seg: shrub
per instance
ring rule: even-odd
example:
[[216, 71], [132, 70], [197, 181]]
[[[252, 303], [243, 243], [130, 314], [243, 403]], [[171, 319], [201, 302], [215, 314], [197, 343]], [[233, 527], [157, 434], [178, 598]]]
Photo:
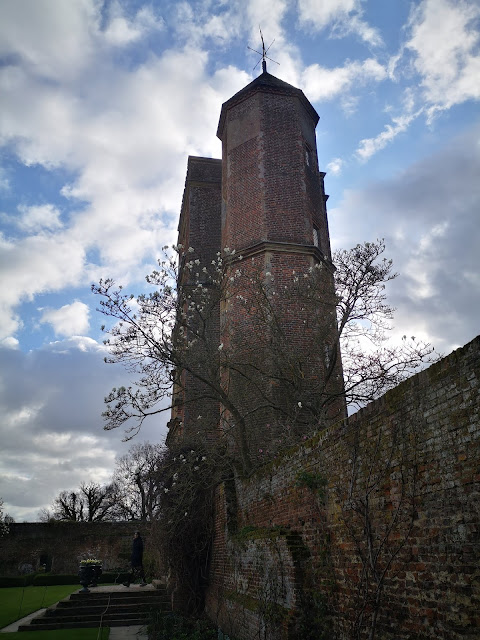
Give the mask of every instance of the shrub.
[[37, 574], [33, 579], [32, 585], [37, 586], [67, 585], [76, 584], [79, 582], [79, 578], [77, 574]]
[[174, 613], [166, 614], [157, 613], [154, 617], [149, 625], [149, 638], [152, 640], [216, 640], [218, 635], [218, 631], [209, 620], [202, 618], [188, 618]]
[[[69, 585], [79, 584], [79, 578], [78, 574], [48, 574], [43, 573], [39, 574], [29, 574], [21, 576], [0, 576], [0, 588], [15, 587], [22, 587], [31, 585], [38, 586]], [[104, 583], [113, 583], [120, 584], [126, 581], [129, 575], [124, 569], [107, 572], [101, 575], [99, 582]]]

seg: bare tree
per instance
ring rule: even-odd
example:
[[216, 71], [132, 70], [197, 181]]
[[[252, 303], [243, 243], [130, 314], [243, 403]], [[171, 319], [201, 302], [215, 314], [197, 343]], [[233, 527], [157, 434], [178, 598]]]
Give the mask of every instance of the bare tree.
[[115, 498], [115, 515], [117, 520], [135, 520], [152, 521], [158, 516], [160, 507], [159, 493], [163, 485], [160, 480], [159, 469], [164, 451], [164, 447], [160, 445], [145, 443], [133, 445], [125, 455], [117, 459], [113, 479]]
[[78, 490], [62, 490], [54, 500], [50, 509], [42, 509], [39, 513], [39, 521], [46, 522], [57, 520], [79, 522], [133, 520], [152, 521], [158, 516], [160, 507], [159, 492], [163, 485], [160, 469], [165, 450], [163, 446], [146, 443], [133, 445], [126, 454], [117, 459], [111, 482], [102, 486], [92, 481], [81, 483]]
[[[127, 438], [137, 433], [146, 418], [168, 410], [177, 402], [196, 406], [209, 401], [220, 407], [220, 415], [207, 425], [199, 423], [199, 429], [219, 431], [233, 441], [241, 471], [249, 473], [263, 448], [258, 438], [264, 437], [272, 450], [325, 425], [326, 416], [343, 403], [361, 405], [377, 397], [432, 360], [433, 347], [411, 337], [394, 346], [388, 340], [394, 309], [386, 303], [385, 285], [396, 277], [390, 260], [383, 259], [384, 243], [377, 240], [334, 255], [336, 297], [326, 292], [325, 283], [334, 270], [326, 263], [315, 264], [301, 274], [291, 273], [286, 283], [275, 283], [271, 274], [243, 263], [242, 258], [227, 250], [209, 265], [203, 265], [199, 259], [188, 259], [190, 251], [178, 246], [179, 256], [166, 257], [146, 280], [155, 288], [151, 294], [135, 297], [125, 293], [109, 279], [91, 288], [100, 298], [100, 311], [115, 322], [106, 331], [109, 336], [105, 341], [111, 352], [107, 362], [119, 362], [138, 375], [136, 386], [114, 389], [106, 399], [105, 428], [127, 427]], [[293, 308], [302, 342], [301, 349], [285, 330], [285, 319]], [[247, 321], [249, 339], [245, 340], [235, 315], [226, 313], [233, 303]], [[224, 310], [222, 320], [222, 342], [218, 332], [213, 331], [220, 307]], [[340, 357], [343, 361], [344, 383], [341, 379]], [[258, 424], [269, 425], [259, 431]], [[172, 398], [172, 379], [175, 383]]]
[[115, 504], [115, 493], [113, 484], [101, 486], [94, 482], [84, 483], [80, 484], [80, 491], [85, 507], [87, 521], [91, 521], [108, 520], [112, 519], [112, 514]]
[[41, 512], [40, 517], [43, 521], [54, 520], [70, 521], [79, 522], [107, 520], [112, 519], [115, 500], [114, 485], [101, 486], [93, 482], [83, 482], [78, 491], [61, 491], [52, 504], [51, 511], [45, 511]]

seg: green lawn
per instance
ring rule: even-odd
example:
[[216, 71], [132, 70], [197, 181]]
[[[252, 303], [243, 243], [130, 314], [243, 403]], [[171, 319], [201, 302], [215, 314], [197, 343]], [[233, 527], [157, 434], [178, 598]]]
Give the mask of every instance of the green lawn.
[[41, 631], [19, 632], [2, 635], [2, 639], [11, 640], [15, 634], [17, 640], [98, 640], [107, 640], [109, 637], [109, 628], [102, 629], [102, 631], [100, 638], [98, 629], [69, 629], [54, 631]]
[[[36, 586], [5, 588], [0, 588], [0, 629], [10, 624], [39, 609], [47, 607], [66, 597], [73, 592], [79, 590], [79, 585], [60, 585], [56, 586]], [[36, 639], [40, 640], [40, 635], [35, 635]]]

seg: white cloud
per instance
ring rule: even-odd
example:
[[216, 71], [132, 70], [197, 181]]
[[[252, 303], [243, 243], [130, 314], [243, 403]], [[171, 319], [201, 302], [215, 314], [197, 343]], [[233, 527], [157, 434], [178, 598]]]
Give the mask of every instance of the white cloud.
[[51, 324], [56, 335], [68, 337], [87, 333], [89, 328], [89, 319], [90, 309], [87, 305], [77, 300], [71, 304], [65, 305], [58, 309], [42, 309], [41, 322]]
[[299, 0], [298, 5], [300, 22], [305, 25], [309, 25], [318, 30], [331, 26], [333, 36], [344, 37], [352, 33], [358, 35], [362, 40], [371, 45], [378, 46], [383, 43], [381, 36], [377, 29], [372, 27], [362, 19], [362, 9], [360, 0], [323, 0], [320, 2], [317, 0]]
[[109, 8], [109, 22], [107, 27], [104, 32], [104, 36], [107, 42], [115, 46], [123, 46], [135, 42], [144, 37], [151, 31], [160, 31], [164, 29], [165, 25], [163, 19], [155, 15], [151, 7], [147, 6], [140, 9], [131, 21], [125, 15], [123, 8], [118, 0], [114, 0]]
[[2, 3], [0, 26], [0, 55], [18, 64], [34, 77], [38, 74], [58, 80], [60, 78], [69, 84], [91, 65], [95, 65], [100, 51], [105, 55], [104, 45], [117, 47], [128, 45], [143, 38], [149, 33], [164, 29], [164, 23], [161, 17], [156, 16], [152, 8], [148, 6], [143, 7], [130, 19], [125, 15], [120, 2], [116, 0], [109, 5], [106, 23], [102, 31], [102, 3], [91, 0], [38, 0], [16, 0], [12, 2]]
[[[247, 41], [249, 46], [253, 49], [261, 52], [260, 26], [266, 39], [264, 46], [268, 47], [275, 39], [275, 53], [272, 57], [278, 60], [281, 50], [283, 57], [293, 48], [285, 41], [282, 23], [287, 12], [290, 7], [290, 0], [264, 0], [260, 3], [256, 0], [233, 0], [217, 4], [217, 11], [213, 14], [211, 3], [192, 3], [185, 1], [175, 3], [175, 19], [172, 25], [182, 42], [188, 43], [192, 47], [202, 48], [211, 44], [223, 48], [230, 46], [241, 38]], [[288, 69], [284, 69], [282, 61], [282, 70], [288, 78], [289, 73]], [[257, 55], [250, 52], [250, 56], [257, 62]]]
[[91, 58], [93, 51], [93, 35], [98, 29], [100, 17], [100, 4], [84, 0], [70, 0], [66, 3], [62, 0], [17, 0], [2, 3], [0, 26], [0, 56], [4, 56], [10, 61], [14, 60], [34, 74], [39, 71], [46, 77], [56, 77], [71, 78], [81, 71]]
[[480, 100], [480, 55], [479, 51], [480, 33], [479, 28], [480, 6], [477, 0], [423, 0], [420, 4], [412, 9], [409, 26], [411, 34], [406, 46], [414, 55], [414, 65], [422, 80], [422, 86], [425, 100], [433, 106], [432, 113], [437, 109], [446, 109], [470, 99]]
[[211, 39], [217, 44], [221, 46], [238, 37], [245, 25], [245, 13], [247, 9], [246, 3], [232, 2], [222, 8], [221, 12], [214, 15], [210, 12], [208, 4], [204, 5], [198, 4], [194, 7], [187, 1], [175, 3], [175, 17], [173, 26], [177, 34], [183, 42], [187, 42], [193, 47], [203, 47], [207, 39]]
[[480, 37], [479, 27], [480, 17], [480, 6], [476, 0], [423, 0], [417, 5], [412, 7], [408, 27], [408, 39], [402, 46], [399, 53], [391, 58], [387, 66], [388, 77], [398, 81], [403, 74], [411, 82], [411, 69], [407, 63], [406, 56], [408, 51], [412, 56], [412, 67], [420, 76], [419, 87], [412, 83], [404, 92], [402, 110], [377, 136], [361, 140], [356, 152], [357, 157], [363, 161], [367, 160], [394, 140], [399, 134], [404, 133], [416, 118], [424, 114], [430, 124], [436, 113], [469, 100], [480, 100], [480, 55], [479, 51]]
[[275, 39], [275, 48], [278, 52], [282, 47], [284, 43], [284, 31], [282, 27], [282, 23], [284, 19], [290, 3], [286, 0], [268, 0], [264, 2], [259, 2], [256, 0], [250, 0], [246, 3], [247, 9], [247, 24], [249, 28], [251, 41], [258, 46], [251, 45], [252, 47], [261, 51], [258, 47], [260, 43], [259, 25], [265, 37], [265, 46], [269, 47], [273, 39]]
[[13, 337], [9, 336], [0, 341], [0, 346], [3, 346], [7, 348], [17, 349], [19, 346], [19, 340]]
[[413, 120], [415, 120], [423, 111], [422, 109], [414, 113], [406, 114], [392, 118], [392, 124], [387, 124], [382, 132], [375, 137], [361, 140], [355, 154], [363, 161], [370, 159], [376, 153], [392, 142], [398, 135], [406, 131]]
[[328, 69], [317, 64], [310, 65], [304, 69], [302, 76], [302, 84], [306, 93], [311, 101], [330, 100], [342, 93], [349, 91], [352, 87], [356, 88], [360, 85], [364, 85], [370, 82], [380, 82], [387, 77], [386, 69], [373, 58], [370, 58], [362, 62], [355, 61], [346, 63], [343, 67], [339, 67], [332, 69]]
[[435, 252], [435, 247], [445, 236], [450, 226], [448, 220], [439, 224], [435, 224], [420, 235], [417, 247], [413, 244], [409, 259], [405, 264], [403, 271], [404, 275], [409, 279], [407, 289], [409, 296], [413, 299], [427, 299], [440, 294], [440, 292], [434, 283], [434, 279], [435, 272], [429, 268], [428, 263], [431, 254]]
[[63, 232], [54, 235], [41, 233], [23, 238], [18, 241], [0, 238], [0, 268], [2, 272], [3, 285], [0, 298], [0, 338], [12, 336], [21, 325], [14, 308], [19, 302], [32, 299], [38, 292], [57, 291], [67, 286], [77, 285], [82, 279], [84, 260], [84, 247], [70, 232]]
[[20, 205], [18, 208], [22, 215], [18, 220], [17, 225], [23, 230], [29, 232], [39, 231], [43, 229], [52, 230], [61, 228], [62, 226], [60, 219], [61, 214], [58, 208], [51, 204], [45, 204], [47, 205], [33, 206], [28, 207], [24, 205]]
[[327, 172], [331, 174], [336, 176], [341, 174], [344, 164], [344, 160], [341, 158], [336, 158], [332, 159], [327, 165]]

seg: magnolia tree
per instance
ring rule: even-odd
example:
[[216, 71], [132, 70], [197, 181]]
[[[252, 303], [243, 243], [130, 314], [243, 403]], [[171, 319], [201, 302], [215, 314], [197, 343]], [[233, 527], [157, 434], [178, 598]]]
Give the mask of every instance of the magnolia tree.
[[[178, 401], [198, 413], [198, 432], [210, 430], [232, 442], [238, 468], [246, 474], [269, 453], [323, 426], [329, 411], [343, 401], [348, 405], [360, 406], [380, 395], [432, 360], [433, 347], [411, 336], [394, 345], [389, 338], [394, 310], [386, 301], [385, 285], [398, 276], [392, 270], [392, 261], [383, 257], [385, 243], [377, 241], [334, 253], [333, 264], [319, 263], [299, 273], [293, 272], [279, 282], [262, 265], [226, 249], [207, 265], [202, 263], [192, 248], [174, 247], [147, 279], [154, 291], [137, 297], [126, 293], [110, 279], [92, 287], [93, 292], [101, 297], [99, 310], [114, 322], [105, 330], [108, 336], [105, 342], [110, 352], [107, 362], [121, 363], [137, 375], [136, 386], [115, 388], [106, 399], [105, 429], [125, 427], [129, 438], [136, 434], [146, 418], [168, 410]], [[284, 328], [294, 314], [302, 349]], [[207, 403], [221, 408], [216, 418], [202, 416], [201, 407]], [[325, 285], [333, 276], [335, 289]], [[340, 374], [340, 352], [343, 366], [343, 380]], [[259, 439], [259, 431], [263, 432], [265, 447]]]

